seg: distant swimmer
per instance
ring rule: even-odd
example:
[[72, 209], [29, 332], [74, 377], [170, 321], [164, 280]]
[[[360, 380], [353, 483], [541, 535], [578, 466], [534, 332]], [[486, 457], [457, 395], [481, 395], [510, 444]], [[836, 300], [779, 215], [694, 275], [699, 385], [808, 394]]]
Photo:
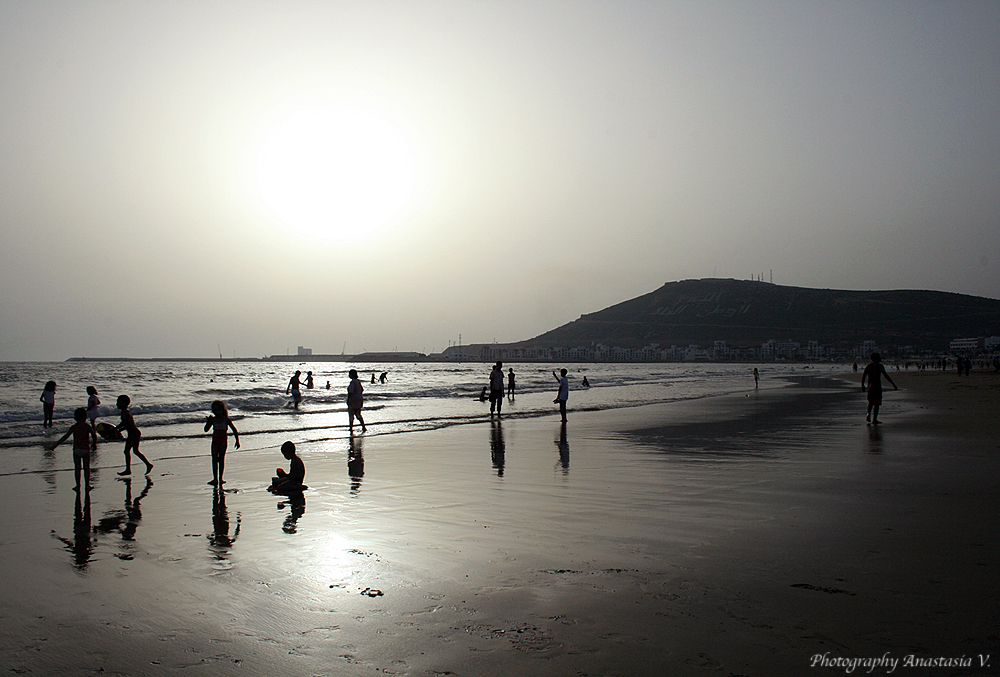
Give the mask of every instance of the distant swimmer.
[[590, 384], [586, 376], [584, 376], [582, 380], [582, 387], [586, 388], [590, 388]]
[[756, 366], [753, 370], [753, 375], [755, 383], [755, 389], [758, 388], [759, 382], [759, 372]]
[[129, 410], [130, 398], [126, 395], [120, 395], [117, 399], [116, 406], [120, 410], [121, 422], [116, 428], [120, 431], [124, 430], [127, 434], [123, 451], [125, 458], [125, 469], [117, 474], [122, 475], [131, 475], [131, 453], [134, 452], [137, 457], [145, 463], [147, 475], [152, 469], [153, 465], [139, 450], [141, 439], [141, 432], [136, 425], [133, 415]]
[[301, 384], [300, 379], [301, 371], [296, 370], [294, 374], [290, 379], [287, 387], [286, 388], [286, 395], [290, 392], [293, 399], [295, 409], [298, 409], [302, 398], [301, 393]]
[[508, 397], [513, 398], [515, 391], [515, 374], [512, 368], [509, 368], [507, 378], [507, 393]]
[[376, 376], [374, 372], [373, 372], [371, 376], [371, 383], [374, 384], [377, 382]]
[[478, 399], [482, 402], [486, 401], [488, 397], [488, 386], [483, 386]]
[[204, 432], [212, 431], [211, 455], [213, 480], [207, 483], [214, 486], [220, 486], [225, 483], [223, 478], [225, 463], [225, 456], [228, 446], [228, 432], [230, 428], [233, 432], [236, 450], [240, 448], [240, 444], [238, 432], [228, 413], [225, 403], [219, 399], [211, 403], [212, 415], [207, 416], [204, 426]]
[[327, 380], [325, 388], [328, 390], [332, 389], [331, 388], [331, 382]]
[[287, 472], [281, 468], [276, 468], [276, 476], [272, 478], [272, 483], [267, 490], [273, 493], [286, 494], [300, 492], [307, 488], [304, 484], [305, 467], [303, 462], [296, 454], [296, 447], [291, 441], [287, 441], [281, 445], [281, 452], [285, 459], [289, 461], [289, 468]]
[[52, 427], [53, 423], [55, 396], [57, 385], [55, 381], [51, 380], [45, 384], [39, 401], [43, 403], [43, 427]]
[[312, 370], [307, 372], [306, 380], [305, 384], [307, 389], [314, 389], [314, 383], [313, 374]]
[[861, 388], [864, 393], [866, 389], [866, 379], [868, 383], [867, 390], [867, 397], [868, 403], [866, 420], [873, 424], [879, 424], [878, 414], [882, 401], [882, 391], [881, 376], [885, 377], [896, 391], [898, 388], [886, 371], [884, 366], [881, 362], [880, 354], [876, 352], [871, 354], [871, 361], [864, 369], [861, 382]]
[[363, 407], [363, 387], [361, 382], [358, 377], [358, 372], [354, 369], [350, 369], [349, 374], [350, 382], [347, 389], [347, 405], [349, 417], [349, 430], [353, 433], [354, 420], [356, 416], [362, 427], [362, 433], [367, 431], [361, 411]]
[[569, 385], [567, 375], [567, 370], [564, 368], [560, 370], [560, 377], [553, 370], [553, 375], [559, 383], [559, 388], [557, 396], [553, 402], [559, 404], [562, 422], [567, 421], [567, 404], [569, 389]]
[[502, 361], [497, 361], [490, 374], [489, 380], [490, 396], [489, 394], [490, 404], [490, 412], [492, 417], [495, 409], [498, 416], [501, 414], [502, 405], [504, 397], [504, 375], [502, 369]]
[[387, 373], [389, 372], [384, 371], [380, 374], [379, 379], [379, 383], [383, 384], [387, 382]]

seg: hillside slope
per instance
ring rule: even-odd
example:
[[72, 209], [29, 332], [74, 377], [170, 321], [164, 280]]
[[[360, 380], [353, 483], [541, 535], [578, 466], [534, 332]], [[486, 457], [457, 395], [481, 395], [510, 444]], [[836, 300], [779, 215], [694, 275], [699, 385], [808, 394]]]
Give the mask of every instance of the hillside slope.
[[511, 344], [517, 346], [582, 346], [600, 344], [636, 348], [656, 342], [662, 346], [697, 344], [710, 346], [717, 339], [734, 346], [754, 346], [771, 339], [806, 342], [814, 339], [825, 345], [848, 345], [872, 338], [879, 345], [911, 345], [917, 348], [942, 349], [954, 338], [1000, 335], [1000, 300], [945, 292], [908, 290], [878, 291], [855, 291], [790, 287], [761, 282], [725, 279], [671, 281], [655, 291], [590, 314], [527, 341]]

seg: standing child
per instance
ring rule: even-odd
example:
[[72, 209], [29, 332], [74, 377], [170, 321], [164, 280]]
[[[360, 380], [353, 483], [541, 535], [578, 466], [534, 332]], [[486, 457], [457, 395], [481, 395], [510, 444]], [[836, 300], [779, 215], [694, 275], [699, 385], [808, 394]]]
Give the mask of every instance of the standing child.
[[363, 387], [358, 377], [358, 372], [354, 369], [350, 369], [349, 374], [350, 382], [347, 391], [347, 403], [349, 418], [349, 429], [353, 431], [354, 420], [356, 416], [362, 426], [362, 433], [367, 431], [361, 412], [363, 405]]
[[99, 413], [99, 407], [101, 403], [98, 397], [98, 392], [94, 386], [88, 386], [87, 389], [88, 396], [87, 409], [88, 416], [91, 424], [96, 430], [96, 419]]
[[90, 452], [96, 449], [97, 436], [93, 426], [87, 422], [87, 408], [80, 407], [75, 410], [74, 415], [76, 422], [50, 449], [54, 449], [73, 435], [73, 446], [74, 472], [76, 481], [75, 490], [79, 491], [80, 487], [81, 466], [85, 473], [84, 479], [87, 491], [90, 491]]
[[57, 385], [55, 381], [49, 380], [45, 385], [39, 401], [43, 402], [43, 427], [52, 427], [53, 423], [54, 406], [56, 389]]
[[123, 452], [125, 457], [125, 469], [117, 474], [122, 475], [131, 475], [131, 451], [146, 464], [146, 475], [152, 470], [153, 464], [138, 450], [141, 439], [141, 432], [136, 425], [133, 416], [129, 410], [130, 398], [125, 395], [120, 395], [117, 399], [116, 406], [121, 412], [121, 422], [117, 429], [126, 431], [127, 435]]
[[211, 407], [213, 414], [207, 417], [204, 429], [207, 433], [212, 428], [212, 442], [211, 449], [213, 480], [207, 484], [219, 486], [225, 483], [223, 477], [225, 462], [225, 456], [228, 445], [228, 428], [233, 430], [236, 450], [240, 448], [238, 432], [229, 416], [225, 403], [219, 399], [212, 403]]

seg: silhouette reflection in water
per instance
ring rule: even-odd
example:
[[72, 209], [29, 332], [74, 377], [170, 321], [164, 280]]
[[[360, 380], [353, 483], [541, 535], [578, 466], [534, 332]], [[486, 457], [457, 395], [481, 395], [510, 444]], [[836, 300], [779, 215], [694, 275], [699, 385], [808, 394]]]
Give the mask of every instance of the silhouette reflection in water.
[[884, 451], [883, 446], [883, 438], [881, 428], [874, 426], [867, 426], [868, 438], [868, 453], [880, 454]]
[[116, 555], [120, 559], [133, 559], [131, 543], [135, 540], [135, 535], [142, 518], [140, 503], [148, 494], [153, 484], [152, 480], [146, 475], [144, 488], [136, 498], [132, 496], [132, 477], [123, 477], [118, 479], [125, 484], [126, 491], [123, 509], [108, 510], [95, 527], [95, 531], [103, 534], [120, 533], [123, 540], [122, 551]]
[[498, 477], [503, 477], [505, 462], [505, 444], [502, 426], [502, 422], [499, 419], [495, 420], [490, 420], [490, 445], [492, 466], [496, 471]]
[[240, 513], [236, 513], [236, 527], [231, 537], [230, 530], [231, 525], [230, 518], [226, 504], [226, 495], [224, 490], [217, 486], [213, 489], [213, 504], [212, 511], [213, 533], [208, 536], [209, 549], [214, 559], [221, 562], [228, 560], [229, 550], [240, 534], [240, 524], [241, 518]]
[[350, 492], [352, 496], [357, 496], [360, 490], [364, 471], [363, 442], [363, 438], [356, 438], [353, 433], [349, 436], [348, 445], [348, 474], [351, 481], [350, 486]]
[[570, 461], [570, 451], [567, 436], [567, 423], [563, 421], [560, 427], [560, 433], [559, 440], [555, 442], [559, 452], [559, 464], [563, 470], [564, 474], [568, 473]]
[[302, 491], [288, 493], [286, 499], [277, 505], [278, 510], [282, 510], [287, 506], [291, 509], [283, 524], [282, 529], [285, 533], [292, 534], [296, 533], [298, 520], [304, 514], [306, 502]]
[[73, 556], [73, 565], [76, 570], [82, 572], [86, 571], [93, 557], [94, 547], [94, 542], [92, 538], [90, 492], [78, 492], [75, 499], [74, 520], [74, 539], [70, 540], [62, 537], [55, 536], [66, 545], [66, 550]]

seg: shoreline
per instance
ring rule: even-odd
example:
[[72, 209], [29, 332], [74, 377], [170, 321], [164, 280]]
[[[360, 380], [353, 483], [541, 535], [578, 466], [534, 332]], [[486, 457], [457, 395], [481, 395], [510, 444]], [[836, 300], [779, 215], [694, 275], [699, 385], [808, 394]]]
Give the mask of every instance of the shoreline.
[[429, 431], [301, 444], [310, 489], [298, 508], [263, 491], [281, 455], [263, 448], [230, 455], [221, 507], [211, 491], [207, 439], [143, 443], [156, 468], [149, 487], [139, 475], [126, 482], [112, 476], [121, 452], [101, 446], [97, 487], [91, 492], [89, 529], [80, 529], [70, 471], [1, 478], [9, 517], [1, 531], [0, 653], [11, 668], [45, 673], [97, 671], [127, 674], [315, 674], [320, 675], [805, 674], [812, 656], [977, 655], [998, 648], [986, 629], [995, 617], [998, 580], [996, 456], [985, 443], [969, 449], [967, 432], [996, 443], [990, 430], [942, 432], [924, 420], [955, 397], [936, 382], [910, 383], [885, 398], [884, 426], [864, 426], [864, 396], [835, 380], [798, 377], [796, 386], [623, 410], [573, 412], [564, 428], [556, 416], [480, 423]]

